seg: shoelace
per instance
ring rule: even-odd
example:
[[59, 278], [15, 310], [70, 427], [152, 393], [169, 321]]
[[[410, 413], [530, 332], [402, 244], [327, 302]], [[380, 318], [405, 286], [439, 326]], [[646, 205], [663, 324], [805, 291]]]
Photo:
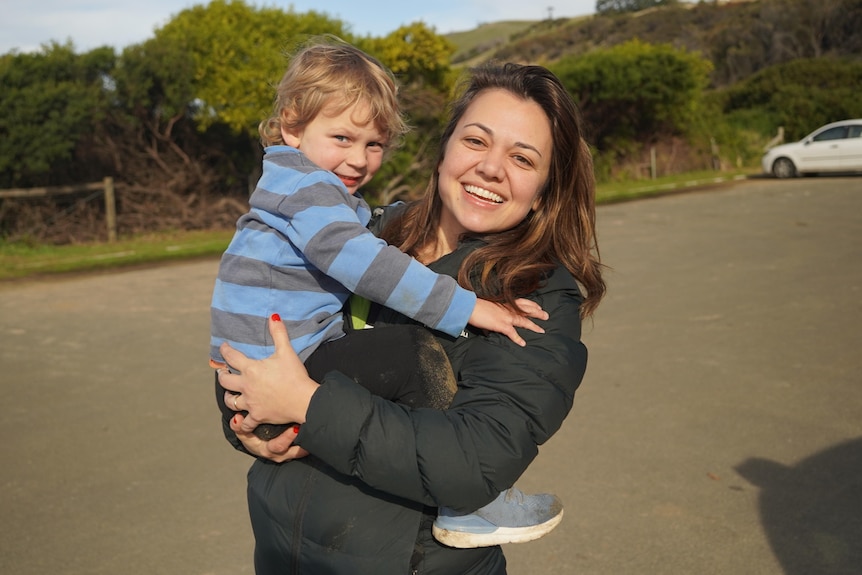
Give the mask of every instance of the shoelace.
[[521, 490], [515, 487], [510, 487], [506, 492], [505, 501], [509, 502], [510, 501], [517, 500], [518, 505], [523, 505], [526, 496]]

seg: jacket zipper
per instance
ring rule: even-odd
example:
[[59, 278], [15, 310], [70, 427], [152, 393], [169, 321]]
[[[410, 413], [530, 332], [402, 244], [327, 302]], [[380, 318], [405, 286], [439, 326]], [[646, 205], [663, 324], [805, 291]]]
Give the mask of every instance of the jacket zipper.
[[311, 487], [313, 474], [313, 470], [317, 470], [319, 466], [317, 460], [312, 456], [308, 456], [310, 465], [306, 476], [306, 480], [303, 486], [301, 497], [294, 522], [292, 549], [293, 560], [291, 568], [291, 573], [297, 575], [301, 575], [301, 564], [300, 564], [302, 540], [302, 533], [305, 511], [311, 496]]

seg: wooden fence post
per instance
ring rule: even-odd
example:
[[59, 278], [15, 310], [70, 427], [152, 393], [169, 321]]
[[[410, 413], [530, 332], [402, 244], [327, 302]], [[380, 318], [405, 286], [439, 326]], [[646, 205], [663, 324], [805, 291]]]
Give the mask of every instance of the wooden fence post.
[[103, 181], [104, 189], [104, 196], [106, 219], [108, 238], [108, 242], [112, 243], [117, 241], [117, 231], [116, 212], [114, 186], [113, 177], [105, 177]]

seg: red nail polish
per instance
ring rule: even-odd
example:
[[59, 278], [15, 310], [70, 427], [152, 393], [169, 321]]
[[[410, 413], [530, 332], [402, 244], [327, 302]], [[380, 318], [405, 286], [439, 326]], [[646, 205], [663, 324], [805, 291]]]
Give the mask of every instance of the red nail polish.
[[276, 313], [273, 313], [271, 316], [271, 320], [275, 322], [280, 322], [281, 320], [280, 315]]
[[298, 425], [294, 425], [293, 428], [293, 432], [296, 434], [298, 434], [300, 430], [300, 426]]

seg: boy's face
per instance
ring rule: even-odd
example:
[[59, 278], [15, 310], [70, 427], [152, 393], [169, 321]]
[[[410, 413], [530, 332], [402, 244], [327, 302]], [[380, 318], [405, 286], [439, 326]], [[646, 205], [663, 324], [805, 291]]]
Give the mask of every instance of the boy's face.
[[367, 106], [358, 102], [339, 113], [331, 106], [325, 108], [303, 128], [294, 130], [282, 128], [282, 135], [286, 144], [299, 149], [313, 162], [321, 168], [333, 172], [343, 183], [350, 194], [354, 194], [360, 187], [368, 182], [380, 168], [386, 145], [383, 136], [374, 123], [365, 121], [369, 116]]

